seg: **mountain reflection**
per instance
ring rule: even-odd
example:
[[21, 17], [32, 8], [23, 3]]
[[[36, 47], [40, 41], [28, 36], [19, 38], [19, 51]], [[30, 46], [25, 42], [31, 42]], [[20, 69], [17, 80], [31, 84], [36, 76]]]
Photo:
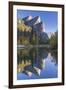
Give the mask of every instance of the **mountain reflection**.
[[18, 73], [22, 73], [30, 77], [30, 75], [31, 77], [33, 73], [34, 74], [38, 76], [40, 76], [40, 75], [42, 71], [43, 69], [44, 71], [45, 66], [46, 58], [50, 58], [51, 62], [53, 62], [56, 66], [57, 64], [57, 51], [53, 51], [47, 50], [43, 48], [32, 48], [30, 49], [18, 49], [17, 54], [17, 63], [18, 63], [17, 67], [17, 71]]

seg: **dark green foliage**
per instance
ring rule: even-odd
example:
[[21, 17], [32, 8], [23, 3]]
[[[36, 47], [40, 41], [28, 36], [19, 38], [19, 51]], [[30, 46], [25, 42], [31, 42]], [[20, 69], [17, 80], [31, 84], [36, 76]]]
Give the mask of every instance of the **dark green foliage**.
[[48, 36], [47, 33], [43, 32], [39, 32], [37, 28], [37, 30], [33, 30], [33, 27], [31, 27], [25, 24], [24, 20], [20, 19], [17, 19], [17, 44], [20, 45], [48, 45], [53, 49], [57, 49], [57, 45], [58, 41], [57, 42], [58, 36], [58, 32], [55, 32], [55, 34], [51, 36], [50, 40]]
[[57, 48], [58, 43], [57, 39], [58, 41], [58, 32], [55, 32], [55, 35], [52, 35], [49, 41], [50, 46], [53, 48]]

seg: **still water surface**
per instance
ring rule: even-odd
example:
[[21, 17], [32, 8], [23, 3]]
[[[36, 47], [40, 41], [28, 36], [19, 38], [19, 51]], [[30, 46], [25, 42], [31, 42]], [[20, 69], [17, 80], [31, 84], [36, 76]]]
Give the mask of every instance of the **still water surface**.
[[43, 79], [48, 78], [57, 78], [58, 69], [58, 65], [57, 61], [58, 63], [57, 56], [57, 50], [48, 50], [44, 48], [37, 48], [33, 47], [35, 48], [25, 49], [26, 48], [22, 49], [18, 49], [17, 54], [17, 80], [21, 80], [32, 79], [42, 79], [45, 78]]

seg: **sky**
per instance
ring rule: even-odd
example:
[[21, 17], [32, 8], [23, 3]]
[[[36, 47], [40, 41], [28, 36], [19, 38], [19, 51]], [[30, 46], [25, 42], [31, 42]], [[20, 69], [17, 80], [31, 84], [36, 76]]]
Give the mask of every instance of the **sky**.
[[40, 16], [42, 22], [44, 23], [45, 31], [45, 32], [49, 33], [47, 32], [53, 32], [57, 31], [58, 25], [58, 12], [54, 11], [41, 11], [27, 10], [17, 10], [17, 18], [21, 18], [21, 19], [28, 16], [37, 17], [35, 16]]

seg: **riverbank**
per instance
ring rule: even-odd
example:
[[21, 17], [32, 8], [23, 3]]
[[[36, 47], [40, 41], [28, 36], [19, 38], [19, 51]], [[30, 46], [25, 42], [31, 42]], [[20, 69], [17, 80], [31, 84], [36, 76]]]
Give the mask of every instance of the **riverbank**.
[[35, 47], [35, 48], [37, 47], [41, 48], [40, 47], [46, 48], [50, 48], [50, 45], [17, 45], [17, 48], [30, 48]]

